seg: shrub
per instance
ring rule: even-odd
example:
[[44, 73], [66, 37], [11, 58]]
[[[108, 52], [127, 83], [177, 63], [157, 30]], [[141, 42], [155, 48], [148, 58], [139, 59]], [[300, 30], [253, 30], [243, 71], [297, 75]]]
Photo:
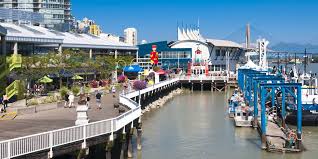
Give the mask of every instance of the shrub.
[[128, 78], [124, 75], [120, 75], [118, 78], [118, 82], [120, 83], [124, 83], [127, 79]]
[[90, 93], [91, 89], [91, 87], [89, 86], [87, 87], [86, 85], [84, 88], [84, 92], [86, 93]]
[[147, 78], [149, 79], [153, 79], [155, 77], [155, 73], [153, 72], [149, 73], [149, 74]]
[[98, 86], [98, 82], [94, 80], [90, 83], [90, 86], [93, 88], [97, 88]]
[[73, 86], [71, 89], [71, 90], [74, 95], [78, 95], [80, 92], [80, 87], [78, 86]]
[[146, 88], [147, 87], [147, 83], [144, 81], [142, 81], [138, 80], [133, 83], [133, 88], [136, 90], [141, 90]]
[[68, 92], [69, 91], [67, 87], [61, 87], [59, 91], [61, 97], [63, 98]]
[[153, 72], [154, 71], [156, 72], [160, 70], [160, 67], [156, 66], [154, 66], [153, 68]]
[[38, 105], [39, 103], [37, 99], [32, 99], [28, 101], [27, 106]]

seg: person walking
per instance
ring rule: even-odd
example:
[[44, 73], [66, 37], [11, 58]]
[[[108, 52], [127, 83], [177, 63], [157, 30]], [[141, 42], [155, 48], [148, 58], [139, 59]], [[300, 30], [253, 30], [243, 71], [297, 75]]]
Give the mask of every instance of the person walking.
[[88, 109], [90, 109], [90, 103], [89, 105], [90, 97], [90, 96], [87, 92], [86, 99], [86, 104]]
[[116, 97], [115, 92], [116, 94], [116, 88], [113, 84], [112, 88], [112, 92], [114, 99]]
[[74, 106], [74, 101], [75, 95], [74, 97], [73, 93], [70, 93], [69, 98], [69, 108], [70, 108]]
[[3, 111], [6, 112], [6, 108], [8, 107], [9, 100], [6, 94], [4, 94], [2, 99], [3, 105]]
[[69, 94], [67, 92], [64, 97], [65, 102], [64, 107], [66, 108], [69, 103]]
[[101, 98], [102, 96], [100, 92], [97, 92], [95, 98], [96, 96], [96, 103], [98, 107], [98, 109], [102, 109], [101, 106]]

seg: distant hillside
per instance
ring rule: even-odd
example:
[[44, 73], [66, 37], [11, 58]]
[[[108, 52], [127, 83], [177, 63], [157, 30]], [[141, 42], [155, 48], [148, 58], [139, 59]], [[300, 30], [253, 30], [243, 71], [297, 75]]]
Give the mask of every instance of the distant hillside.
[[273, 46], [269, 46], [270, 49], [274, 51], [280, 51], [297, 52], [304, 52], [305, 48], [306, 48], [308, 53], [314, 53], [318, 54], [318, 45], [308, 44], [289, 43], [279, 42], [281, 43], [274, 44]]

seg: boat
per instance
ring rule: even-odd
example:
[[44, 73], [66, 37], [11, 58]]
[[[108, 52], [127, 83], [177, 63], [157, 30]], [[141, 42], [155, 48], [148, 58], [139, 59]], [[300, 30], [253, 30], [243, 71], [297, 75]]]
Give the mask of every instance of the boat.
[[[292, 82], [297, 82], [302, 84], [302, 92], [301, 90], [302, 98], [302, 124], [305, 126], [318, 126], [318, 89], [317, 91], [318, 86], [317, 77], [316, 77], [311, 73], [307, 73], [306, 70], [307, 61], [305, 58], [304, 73], [300, 75], [298, 75], [295, 65], [294, 66], [290, 74], [290, 78]], [[297, 124], [297, 113], [296, 106], [292, 107], [290, 112], [287, 114], [286, 119], [286, 123], [293, 125]]]
[[234, 117], [235, 125], [238, 127], [251, 127], [252, 125], [253, 118], [252, 113], [249, 107], [244, 105], [242, 105], [235, 108], [235, 113]]
[[242, 94], [237, 90], [239, 89], [235, 89], [233, 95], [229, 98], [228, 107], [228, 113], [230, 118], [234, 118], [235, 114], [235, 109], [239, 104], [241, 102], [244, 100]]

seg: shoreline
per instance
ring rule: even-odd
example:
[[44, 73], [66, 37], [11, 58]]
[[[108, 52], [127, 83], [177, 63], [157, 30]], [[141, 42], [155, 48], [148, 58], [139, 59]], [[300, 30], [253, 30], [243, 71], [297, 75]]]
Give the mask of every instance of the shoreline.
[[146, 106], [144, 110], [142, 110], [142, 116], [145, 113], [149, 112], [153, 109], [158, 109], [164, 106], [168, 101], [172, 99], [176, 96], [182, 94], [186, 92], [184, 89], [178, 88], [177, 89], [170, 92], [170, 93], [163, 97], [158, 99], [158, 100], [155, 101]]

